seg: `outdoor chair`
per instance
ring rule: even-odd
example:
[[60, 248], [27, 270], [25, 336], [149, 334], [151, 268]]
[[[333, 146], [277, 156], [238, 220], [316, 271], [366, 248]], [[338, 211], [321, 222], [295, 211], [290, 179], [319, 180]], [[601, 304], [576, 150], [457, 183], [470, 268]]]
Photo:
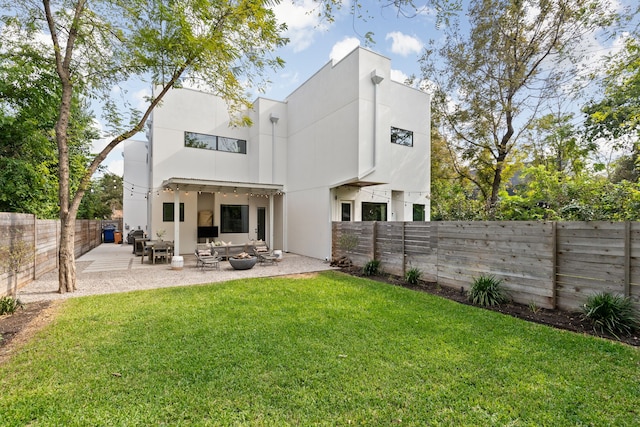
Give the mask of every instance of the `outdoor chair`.
[[198, 249], [195, 251], [196, 263], [196, 267], [204, 271], [205, 268], [210, 267], [214, 268], [219, 270], [219, 265], [220, 259], [217, 251], [214, 251], [212, 254], [210, 249], [208, 250]]
[[268, 264], [275, 264], [277, 258], [269, 248], [266, 245], [262, 246], [254, 246], [253, 251], [254, 255], [258, 258], [258, 263], [263, 264], [261, 265]]
[[163, 259], [167, 264], [171, 256], [172, 248], [170, 242], [155, 242], [151, 247], [151, 256], [152, 264], [155, 264], [156, 259]]

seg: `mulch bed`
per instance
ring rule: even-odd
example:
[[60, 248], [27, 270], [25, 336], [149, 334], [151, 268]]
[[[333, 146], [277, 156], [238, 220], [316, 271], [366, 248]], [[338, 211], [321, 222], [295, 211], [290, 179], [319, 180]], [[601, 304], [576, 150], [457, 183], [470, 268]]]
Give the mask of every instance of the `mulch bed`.
[[[553, 310], [538, 308], [534, 311], [530, 306], [514, 303], [509, 303], [494, 307], [485, 308], [525, 320], [558, 328], [582, 334], [587, 334], [624, 343], [634, 346], [640, 346], [640, 331], [635, 331], [632, 335], [616, 337], [606, 334], [600, 334], [594, 330], [592, 324], [579, 313], [560, 310]], [[466, 305], [472, 305], [467, 299], [466, 293], [460, 290], [442, 286], [432, 282], [419, 281], [418, 285], [411, 285], [399, 277], [387, 274], [372, 276], [365, 276], [360, 267], [341, 267], [343, 272], [351, 275], [370, 279], [440, 296]]]

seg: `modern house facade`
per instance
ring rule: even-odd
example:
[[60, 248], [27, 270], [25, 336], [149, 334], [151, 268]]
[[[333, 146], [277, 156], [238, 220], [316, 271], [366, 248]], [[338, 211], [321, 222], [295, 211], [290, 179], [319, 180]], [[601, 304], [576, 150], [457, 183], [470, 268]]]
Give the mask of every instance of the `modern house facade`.
[[232, 127], [226, 103], [215, 95], [188, 89], [174, 89], [168, 93], [148, 124], [148, 142], [130, 141], [125, 142], [124, 202], [124, 222], [127, 229], [143, 228], [151, 238], [162, 229], [165, 240], [174, 240], [179, 253], [192, 253], [198, 241], [213, 240], [236, 243], [265, 239], [270, 247], [322, 259], [331, 255], [331, 222], [369, 220], [406, 221], [429, 220], [430, 157], [430, 99], [428, 94], [391, 80], [390, 59], [358, 47], [338, 63], [328, 63], [283, 101], [258, 98], [247, 113], [253, 124], [248, 127]]

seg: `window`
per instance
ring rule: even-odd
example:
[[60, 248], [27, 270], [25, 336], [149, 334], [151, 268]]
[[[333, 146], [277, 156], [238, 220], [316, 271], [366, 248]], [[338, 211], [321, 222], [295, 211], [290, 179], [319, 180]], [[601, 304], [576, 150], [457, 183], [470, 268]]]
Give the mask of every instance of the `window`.
[[413, 221], [425, 221], [425, 205], [421, 204], [413, 204]]
[[387, 203], [378, 203], [362, 202], [362, 221], [387, 221]]
[[413, 133], [414, 132], [398, 128], [392, 127], [391, 130], [391, 142], [395, 144], [411, 147], [413, 146]]
[[218, 137], [218, 150], [221, 151], [231, 152], [238, 153], [246, 154], [246, 141], [233, 138]]
[[[163, 222], [174, 222], [174, 203], [163, 203]], [[179, 217], [180, 222], [184, 222], [184, 203], [180, 203], [179, 205], [180, 215], [180, 219]]]
[[230, 138], [191, 132], [185, 132], [185, 147], [213, 150], [245, 154], [247, 153], [247, 141], [234, 138]]
[[217, 136], [195, 133], [189, 132], [185, 132], [185, 146], [188, 147], [196, 148], [213, 150], [217, 150]]
[[341, 221], [351, 221], [351, 203], [347, 202], [343, 202], [341, 205]]
[[249, 233], [249, 209], [248, 205], [221, 205], [221, 233]]

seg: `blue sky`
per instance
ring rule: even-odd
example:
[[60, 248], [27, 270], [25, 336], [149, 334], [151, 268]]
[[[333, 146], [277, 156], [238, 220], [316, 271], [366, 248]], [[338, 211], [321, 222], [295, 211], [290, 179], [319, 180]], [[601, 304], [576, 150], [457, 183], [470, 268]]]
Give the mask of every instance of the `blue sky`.
[[[422, 7], [423, 1], [416, 1], [420, 12], [411, 17], [401, 16], [394, 7], [382, 7], [379, 1], [363, 1], [368, 10], [363, 12], [363, 18], [354, 18], [348, 1], [341, 9], [336, 11], [334, 21], [330, 22], [318, 16], [318, 4], [312, 0], [283, 0], [274, 10], [279, 20], [287, 24], [288, 28], [286, 35], [290, 40], [289, 44], [273, 53], [286, 61], [285, 67], [269, 75], [270, 84], [265, 88], [263, 93], [253, 90], [254, 95], [282, 101], [299, 86], [323, 66], [331, 60], [339, 60], [359, 45], [364, 46], [391, 59], [392, 69], [392, 79], [402, 82], [409, 76], [420, 74], [419, 58], [428, 40], [437, 36], [435, 28], [435, 17], [426, 6]], [[112, 151], [103, 164], [112, 172], [119, 175], [123, 174], [122, 144]], [[126, 88], [129, 92], [128, 96], [138, 101], [138, 109], [146, 108], [143, 98], [150, 95], [151, 89], [149, 85], [137, 85], [133, 83]], [[364, 35], [372, 31], [375, 43], [367, 45]], [[99, 149], [107, 143], [101, 140], [93, 149]], [[114, 92], [119, 92], [120, 88], [114, 88]]]
[[[319, 17], [317, 3], [313, 0], [281, 0], [274, 10], [278, 19], [288, 25], [288, 32], [284, 35], [290, 39], [290, 43], [273, 54], [285, 60], [285, 67], [269, 75], [270, 84], [262, 94], [253, 89], [254, 97], [261, 96], [277, 100], [283, 100], [314, 73], [331, 60], [339, 60], [359, 45], [364, 46], [391, 59], [392, 79], [402, 82], [411, 75], [420, 76], [419, 58], [430, 39], [439, 39], [441, 35], [437, 29], [435, 15], [426, 5], [426, 0], [415, 0], [418, 11], [410, 17], [402, 16], [395, 7], [383, 7], [384, 1], [372, 0], [361, 0], [367, 10], [362, 12], [363, 18], [353, 17], [349, 0], [345, 0], [342, 8], [335, 11], [335, 19], [332, 23]], [[597, 64], [597, 59], [621, 47], [620, 37], [604, 46], [595, 38], [586, 37], [583, 43], [586, 49], [595, 53], [590, 58], [591, 67]], [[147, 109], [143, 99], [151, 93], [150, 85], [137, 85], [133, 82], [128, 88], [128, 96], [139, 109]], [[122, 145], [109, 155], [104, 163], [111, 172], [121, 175], [123, 171]], [[635, 0], [610, 0], [616, 9], [623, 4], [635, 4]], [[374, 44], [367, 45], [364, 35], [369, 32], [373, 33]], [[95, 150], [100, 149], [107, 143], [103, 140], [95, 144]], [[118, 92], [120, 88], [114, 88], [114, 92]]]

